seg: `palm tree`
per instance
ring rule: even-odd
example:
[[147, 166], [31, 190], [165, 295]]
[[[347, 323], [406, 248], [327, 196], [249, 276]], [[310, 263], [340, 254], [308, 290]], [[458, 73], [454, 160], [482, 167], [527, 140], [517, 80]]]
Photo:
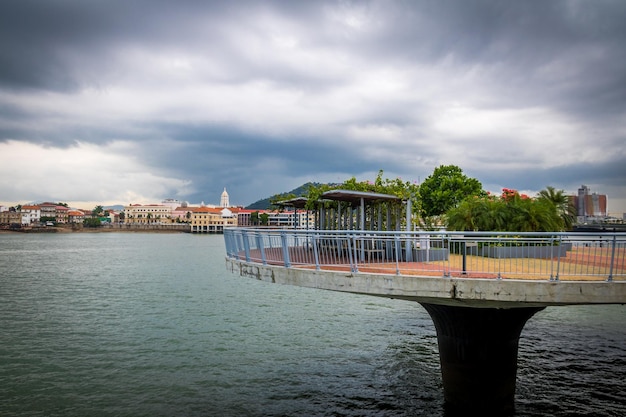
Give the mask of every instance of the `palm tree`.
[[488, 211], [487, 205], [485, 199], [473, 196], [465, 199], [457, 206], [449, 210], [446, 214], [447, 226], [450, 230], [469, 231], [492, 230], [492, 225], [488, 224], [488, 220], [486, 214]]
[[570, 230], [574, 223], [576, 216], [576, 209], [568, 197], [563, 190], [555, 190], [555, 188], [551, 186], [547, 186], [545, 190], [540, 191], [538, 197], [539, 199], [549, 201], [554, 205], [558, 215], [560, 216], [563, 222], [563, 226], [565, 230]]
[[456, 207], [447, 212], [447, 226], [450, 230], [471, 231], [499, 231], [522, 232], [545, 231], [558, 231], [563, 230], [563, 219], [559, 216], [555, 204], [546, 199], [532, 199], [522, 196], [515, 192], [504, 198], [496, 199], [488, 197], [469, 197], [464, 200]]
[[544, 200], [539, 199], [535, 201], [528, 199], [519, 199], [513, 207], [513, 214], [510, 223], [510, 231], [530, 232], [537, 231], [558, 231], [563, 229], [562, 220], [558, 215], [555, 209], [554, 205]]

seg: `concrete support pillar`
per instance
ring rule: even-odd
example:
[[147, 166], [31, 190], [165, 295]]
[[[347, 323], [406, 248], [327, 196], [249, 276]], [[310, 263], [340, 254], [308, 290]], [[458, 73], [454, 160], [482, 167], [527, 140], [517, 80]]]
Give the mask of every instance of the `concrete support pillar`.
[[446, 412], [446, 417], [471, 415], [492, 416], [508, 416], [514, 414], [514, 397], [515, 393], [519, 336], [526, 322], [544, 307], [531, 307], [504, 309], [490, 308], [473, 308], [420, 303], [427, 311], [433, 320], [437, 333]]

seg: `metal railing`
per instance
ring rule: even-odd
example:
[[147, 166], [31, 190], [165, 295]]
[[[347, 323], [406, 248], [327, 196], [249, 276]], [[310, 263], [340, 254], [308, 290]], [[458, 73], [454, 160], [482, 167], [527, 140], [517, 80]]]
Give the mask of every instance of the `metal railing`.
[[339, 231], [277, 229], [225, 228], [224, 233], [227, 256], [236, 260], [295, 268], [403, 275], [506, 279], [611, 281], [626, 280], [626, 233], [518, 233], [496, 232], [415, 232]]

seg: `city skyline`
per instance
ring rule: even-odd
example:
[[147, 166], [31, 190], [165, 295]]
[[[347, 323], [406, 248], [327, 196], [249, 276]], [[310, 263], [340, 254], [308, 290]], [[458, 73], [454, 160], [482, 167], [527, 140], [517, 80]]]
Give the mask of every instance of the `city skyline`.
[[[577, 190], [577, 194], [567, 194], [576, 208], [579, 216], [602, 217], [626, 217], [626, 213], [618, 213], [608, 209], [608, 195], [596, 193], [584, 184]], [[173, 208], [182, 207], [198, 208], [201, 207], [228, 208], [232, 207], [245, 209], [246, 207], [263, 200], [268, 199], [275, 196], [268, 196], [264, 199], [258, 200], [250, 204], [243, 205], [241, 204], [230, 205], [229, 195], [225, 187], [220, 196], [220, 200], [219, 204], [212, 203], [211, 200], [198, 202], [181, 201], [177, 199], [167, 198], [157, 201], [145, 203], [135, 203], [104, 205], [100, 204], [96, 204], [92, 207], [102, 206], [106, 209], [117, 209], [124, 212], [124, 207], [147, 205], [154, 206], [165, 205]], [[27, 206], [36, 206], [42, 204], [63, 204], [72, 209], [91, 212], [92, 208], [80, 207], [61, 201], [54, 202], [46, 200], [38, 202], [31, 201], [18, 205]], [[0, 204], [3, 209], [8, 209], [8, 206]]]
[[386, 177], [421, 182], [439, 165], [456, 165], [494, 194], [511, 187], [531, 196], [550, 185], [573, 196], [582, 184], [595, 193], [607, 195], [610, 214], [626, 213], [626, 49], [626, 3], [620, 0], [531, 2], [469, 1], [429, 2], [378, 1], [260, 2], [88, 2], [51, 0], [43, 3], [4, 2], [0, 10], [0, 204], [13, 205], [33, 201], [61, 201], [80, 207], [156, 202], [164, 198], [218, 202], [225, 186], [229, 191], [231, 204], [244, 206], [309, 182], [334, 183], [350, 179], [373, 180], [380, 169]]

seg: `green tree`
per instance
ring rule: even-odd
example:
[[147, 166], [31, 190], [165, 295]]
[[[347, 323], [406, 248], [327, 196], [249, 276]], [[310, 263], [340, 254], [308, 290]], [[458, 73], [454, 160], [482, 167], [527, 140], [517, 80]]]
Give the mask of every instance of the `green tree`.
[[489, 205], [487, 200], [474, 196], [464, 199], [458, 206], [451, 209], [447, 214], [447, 228], [453, 230], [468, 231], [491, 230], [490, 220]]
[[267, 226], [269, 222], [269, 215], [266, 213], [261, 213], [259, 216], [260, 221], [261, 225]]
[[420, 205], [420, 214], [424, 217], [439, 216], [444, 214], [451, 209], [457, 207], [461, 201], [471, 196], [481, 196], [485, 195], [481, 184], [477, 179], [468, 177], [464, 175], [462, 169], [454, 165], [441, 165], [433, 171], [433, 173], [422, 182], [419, 187]]
[[570, 198], [566, 195], [564, 190], [557, 190], [551, 186], [547, 186], [546, 189], [540, 191], [538, 197], [553, 204], [558, 214], [562, 220], [564, 229], [571, 230], [576, 218], [576, 208]]
[[99, 205], [97, 205], [92, 211], [92, 215], [98, 217], [99, 217], [104, 213], [104, 209], [103, 206]]
[[257, 211], [253, 212], [252, 212], [250, 216], [250, 221], [251, 225], [258, 225], [260, 220], [259, 219], [259, 212]]
[[508, 206], [509, 210], [509, 217], [507, 220], [507, 226], [506, 230], [510, 231], [529, 232], [539, 231], [544, 232], [562, 230], [562, 222], [553, 205], [543, 200], [526, 198], [524, 199], [516, 197], [513, 202], [509, 202]]
[[84, 219], [83, 222], [84, 227], [93, 228], [102, 226], [101, 225], [101, 221], [97, 218], [86, 218], [88, 219]]
[[446, 214], [447, 227], [451, 230], [468, 231], [507, 231], [512, 232], [559, 231], [563, 230], [563, 222], [554, 205], [545, 199], [539, 198], [531, 198], [525, 195], [520, 195], [517, 191], [509, 189], [503, 189], [503, 193], [499, 198], [494, 196], [474, 196], [466, 198], [456, 207], [449, 210]]

